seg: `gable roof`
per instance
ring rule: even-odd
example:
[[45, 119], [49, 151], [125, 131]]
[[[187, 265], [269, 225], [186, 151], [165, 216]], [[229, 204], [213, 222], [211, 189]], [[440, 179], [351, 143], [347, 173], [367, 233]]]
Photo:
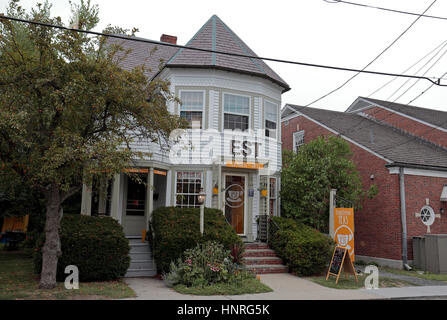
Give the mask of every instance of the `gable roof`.
[[[175, 68], [211, 68], [237, 72], [262, 77], [267, 79], [275, 83], [283, 88], [283, 92], [290, 90], [290, 86], [262, 60], [258, 59], [225, 55], [210, 52], [206, 52], [166, 46], [161, 42], [155, 44], [131, 41], [132, 38], [128, 37], [130, 41], [110, 38], [110, 43], [119, 43], [123, 48], [133, 50], [121, 63], [121, 66], [127, 70], [142, 64], [149, 68], [146, 75], [150, 79], [154, 78], [164, 67]], [[218, 16], [213, 15], [199, 30], [185, 46], [209, 50], [240, 54], [243, 55], [257, 56]], [[153, 50], [155, 51], [150, 55]]]
[[435, 126], [447, 129], [447, 112], [419, 107], [386, 101], [381, 100], [362, 97], [358, 97], [350, 107], [345, 111], [350, 112], [355, 112], [360, 110], [366, 107], [371, 106], [378, 105], [383, 107], [403, 114], [416, 119], [421, 120]]
[[443, 149], [427, 143], [418, 137], [412, 136], [392, 127], [381, 124], [370, 119], [353, 113], [342, 112], [320, 109], [299, 106], [287, 104], [286, 107], [291, 108], [289, 115], [295, 110], [299, 113], [320, 123], [336, 132], [369, 149], [391, 161], [397, 163], [447, 168], [447, 151]]

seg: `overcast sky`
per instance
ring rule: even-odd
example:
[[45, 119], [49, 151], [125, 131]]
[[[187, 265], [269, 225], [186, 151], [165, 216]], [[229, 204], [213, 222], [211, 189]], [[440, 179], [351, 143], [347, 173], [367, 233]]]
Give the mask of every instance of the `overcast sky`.
[[[138, 0], [91, 0], [99, 5], [101, 22], [96, 31], [100, 31], [108, 24], [129, 28], [136, 27], [140, 30], [138, 36], [158, 41], [162, 33], [178, 36], [178, 44], [185, 44], [213, 14], [217, 15], [259, 56], [319, 64], [361, 69], [373, 59], [407, 28], [417, 17], [359, 7], [341, 3], [333, 4], [320, 0], [255, 0], [227, 0], [223, 1], [181, 0], [144, 1]], [[447, 39], [447, 20], [421, 18], [399, 41], [368, 69], [382, 72], [401, 73]], [[338, 86], [354, 73], [267, 62], [293, 89], [282, 96], [283, 103], [305, 105]], [[393, 78], [361, 74], [343, 88], [312, 106], [315, 107], [343, 111], [359, 96], [367, 96]], [[434, 0], [351, 0], [361, 3], [419, 13], [423, 12]], [[447, 87], [434, 86], [411, 105], [447, 111]], [[414, 81], [407, 83], [395, 94], [391, 96], [407, 79], [398, 79], [370, 97], [392, 101], [402, 94]], [[407, 104], [428, 87], [431, 83], [422, 79], [396, 102]], [[71, 14], [68, 0], [53, 0], [53, 15], [61, 16], [65, 22]], [[447, 70], [447, 53], [425, 76], [441, 77]], [[438, 0], [426, 14], [447, 17], [447, 0]], [[422, 74], [447, 50], [446, 46], [418, 75]], [[429, 60], [430, 56], [406, 73], [413, 74]], [[29, 9], [37, 0], [21, 0], [22, 5]], [[0, 13], [6, 7], [8, 0], [0, 0]]]

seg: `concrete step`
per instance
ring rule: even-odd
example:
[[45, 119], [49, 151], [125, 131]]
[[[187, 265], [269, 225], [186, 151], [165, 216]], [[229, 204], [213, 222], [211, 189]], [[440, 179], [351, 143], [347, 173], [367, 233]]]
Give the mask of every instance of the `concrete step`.
[[157, 274], [155, 269], [131, 269], [129, 268], [126, 273], [125, 277], [151, 277]]
[[148, 243], [137, 243], [133, 244], [130, 244], [130, 253], [151, 253], [150, 247]]
[[133, 260], [152, 260], [153, 257], [151, 253], [149, 252], [131, 252], [129, 255], [132, 261]]
[[135, 270], [148, 269], [155, 269], [155, 267], [152, 259], [148, 260], [134, 260], [132, 259], [130, 264], [129, 269]]
[[262, 265], [258, 264], [256, 265], [246, 265], [247, 269], [252, 270], [254, 273], [259, 274], [282, 273], [286, 273], [288, 272], [288, 268], [286, 266], [282, 265]]
[[246, 249], [244, 253], [244, 257], [275, 257], [276, 255], [276, 253], [271, 249]]
[[245, 263], [247, 267], [249, 267], [253, 265], [282, 265], [282, 260], [279, 258], [275, 256], [276, 257], [245, 257]]

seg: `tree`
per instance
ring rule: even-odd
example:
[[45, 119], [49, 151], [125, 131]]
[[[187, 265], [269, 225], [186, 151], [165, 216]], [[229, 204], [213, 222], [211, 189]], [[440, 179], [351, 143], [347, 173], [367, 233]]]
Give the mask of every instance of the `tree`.
[[302, 146], [297, 154], [286, 150], [283, 155], [282, 184], [281, 195], [282, 215], [291, 218], [315, 228], [323, 232], [328, 232], [329, 212], [329, 194], [331, 189], [337, 189], [337, 195], [348, 201], [345, 205], [351, 206], [351, 204], [358, 205], [365, 194], [362, 189], [361, 179], [355, 165], [351, 159], [351, 152], [349, 144], [340, 137], [331, 136], [327, 138], [320, 137]]
[[[178, 127], [180, 118], [169, 113], [166, 106], [167, 102], [176, 100], [169, 90], [169, 83], [161, 80], [148, 81], [144, 74], [144, 66], [128, 71], [119, 68], [119, 61], [129, 53], [118, 45], [107, 42], [107, 37], [94, 37], [78, 32], [11, 21], [0, 18], [0, 166], [5, 174], [13, 174], [14, 178], [43, 193], [45, 197], [46, 213], [45, 229], [46, 241], [43, 248], [43, 263], [40, 282], [40, 288], [55, 288], [57, 262], [61, 252], [59, 233], [62, 203], [81, 188], [82, 183], [90, 183], [95, 175], [109, 179], [136, 160], [148, 154], [132, 150], [131, 143], [137, 139], [147, 139], [151, 141], [166, 141], [170, 131]], [[28, 13], [19, 6], [18, 0], [10, 0], [7, 15], [55, 25], [63, 26], [61, 19], [50, 15], [51, 5], [47, 2], [38, 5]], [[98, 22], [98, 7], [82, 0], [72, 7], [73, 16], [68, 25], [87, 30], [94, 28]], [[131, 31], [109, 27], [104, 32], [125, 34], [132, 38], [136, 30]]]

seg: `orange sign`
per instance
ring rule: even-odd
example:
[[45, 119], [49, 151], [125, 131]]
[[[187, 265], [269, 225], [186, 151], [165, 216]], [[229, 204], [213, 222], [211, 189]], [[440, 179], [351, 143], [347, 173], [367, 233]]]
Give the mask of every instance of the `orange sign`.
[[265, 166], [263, 164], [255, 162], [251, 162], [235, 161], [226, 161], [225, 166], [226, 167], [242, 168], [251, 169], [261, 169]]
[[354, 261], [354, 212], [353, 208], [335, 208], [334, 213], [334, 239], [339, 246], [344, 247], [348, 250], [351, 260]]

